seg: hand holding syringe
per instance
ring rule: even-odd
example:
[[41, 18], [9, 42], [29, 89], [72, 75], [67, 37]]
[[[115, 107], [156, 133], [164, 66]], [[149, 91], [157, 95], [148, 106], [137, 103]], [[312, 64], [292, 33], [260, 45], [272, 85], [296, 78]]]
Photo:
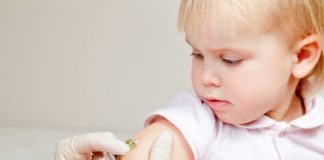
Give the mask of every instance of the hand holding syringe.
[[[108, 132], [103, 133], [92, 133], [83, 135], [75, 136], [74, 137], [62, 140], [58, 145], [55, 152], [55, 160], [118, 160], [120, 157], [115, 155], [123, 155], [137, 146], [135, 145], [141, 140], [136, 138], [127, 140], [126, 143], [116, 138], [112, 133]], [[172, 137], [170, 133], [164, 130], [156, 139], [151, 149], [150, 156], [150, 160], [170, 160], [172, 148]], [[92, 154], [96, 152], [101, 154]]]

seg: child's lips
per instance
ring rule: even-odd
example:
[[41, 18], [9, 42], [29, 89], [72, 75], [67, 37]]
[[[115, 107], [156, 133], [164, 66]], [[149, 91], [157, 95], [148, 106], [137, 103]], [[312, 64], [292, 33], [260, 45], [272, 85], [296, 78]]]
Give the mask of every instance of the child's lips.
[[224, 108], [228, 107], [229, 102], [224, 100], [212, 99], [206, 99], [205, 101], [208, 105], [209, 106], [213, 109], [216, 110], [224, 109]]

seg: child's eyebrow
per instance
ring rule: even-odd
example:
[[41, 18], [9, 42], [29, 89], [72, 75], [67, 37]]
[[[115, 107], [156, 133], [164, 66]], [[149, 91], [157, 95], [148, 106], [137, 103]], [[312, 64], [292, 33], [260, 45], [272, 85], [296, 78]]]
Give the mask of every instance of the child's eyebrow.
[[[238, 48], [208, 48], [208, 52], [209, 51], [212, 53], [223, 53], [232, 52], [236, 52], [245, 53], [249, 51]], [[191, 47], [195, 48], [190, 42], [187, 38], [186, 41], [185, 39], [186, 43], [188, 43]]]
[[234, 48], [208, 48], [208, 52], [209, 51], [212, 53], [220, 53], [235, 52], [243, 52], [243, 50], [242, 49]]

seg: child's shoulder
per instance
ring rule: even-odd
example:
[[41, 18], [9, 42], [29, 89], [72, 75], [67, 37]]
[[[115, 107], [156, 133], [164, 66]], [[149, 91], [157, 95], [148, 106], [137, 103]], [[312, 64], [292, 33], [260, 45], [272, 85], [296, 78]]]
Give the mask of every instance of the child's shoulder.
[[190, 91], [182, 91], [177, 94], [167, 106], [159, 109], [150, 115], [146, 121], [146, 126], [147, 126], [155, 122], [155, 119], [162, 117], [178, 129], [179, 131], [189, 145], [195, 157], [198, 155], [204, 155], [207, 150], [210, 143], [215, 137], [217, 133], [218, 121], [214, 114], [208, 106], [201, 102], [201, 101], [195, 94]]

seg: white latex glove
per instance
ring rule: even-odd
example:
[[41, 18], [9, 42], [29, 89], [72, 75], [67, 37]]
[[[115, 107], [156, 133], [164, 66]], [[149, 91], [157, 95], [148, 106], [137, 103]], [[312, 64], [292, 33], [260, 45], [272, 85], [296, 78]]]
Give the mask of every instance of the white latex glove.
[[[104, 132], [102, 133], [91, 133], [83, 135], [74, 136], [74, 137], [61, 140], [58, 145], [55, 152], [54, 159], [57, 160], [93, 160], [91, 159], [98, 160], [114, 160], [114, 157], [110, 155], [123, 155], [129, 151], [128, 145], [122, 141], [116, 138], [112, 133], [108, 132]], [[155, 141], [152, 147], [150, 155], [150, 160], [170, 160], [172, 148], [172, 137], [170, 133], [164, 130], [158, 137]], [[110, 153], [112, 154], [107, 154], [103, 157], [101, 156], [97, 156], [93, 157], [94, 152]]]
[[54, 157], [55, 160], [92, 160], [92, 157], [93, 153], [98, 152], [109, 152], [115, 155], [122, 155], [128, 152], [129, 148], [127, 144], [120, 140], [115, 137], [112, 133], [108, 132], [100, 132], [98, 133], [92, 133], [81, 135], [74, 136], [74, 137], [61, 140], [57, 146]]

